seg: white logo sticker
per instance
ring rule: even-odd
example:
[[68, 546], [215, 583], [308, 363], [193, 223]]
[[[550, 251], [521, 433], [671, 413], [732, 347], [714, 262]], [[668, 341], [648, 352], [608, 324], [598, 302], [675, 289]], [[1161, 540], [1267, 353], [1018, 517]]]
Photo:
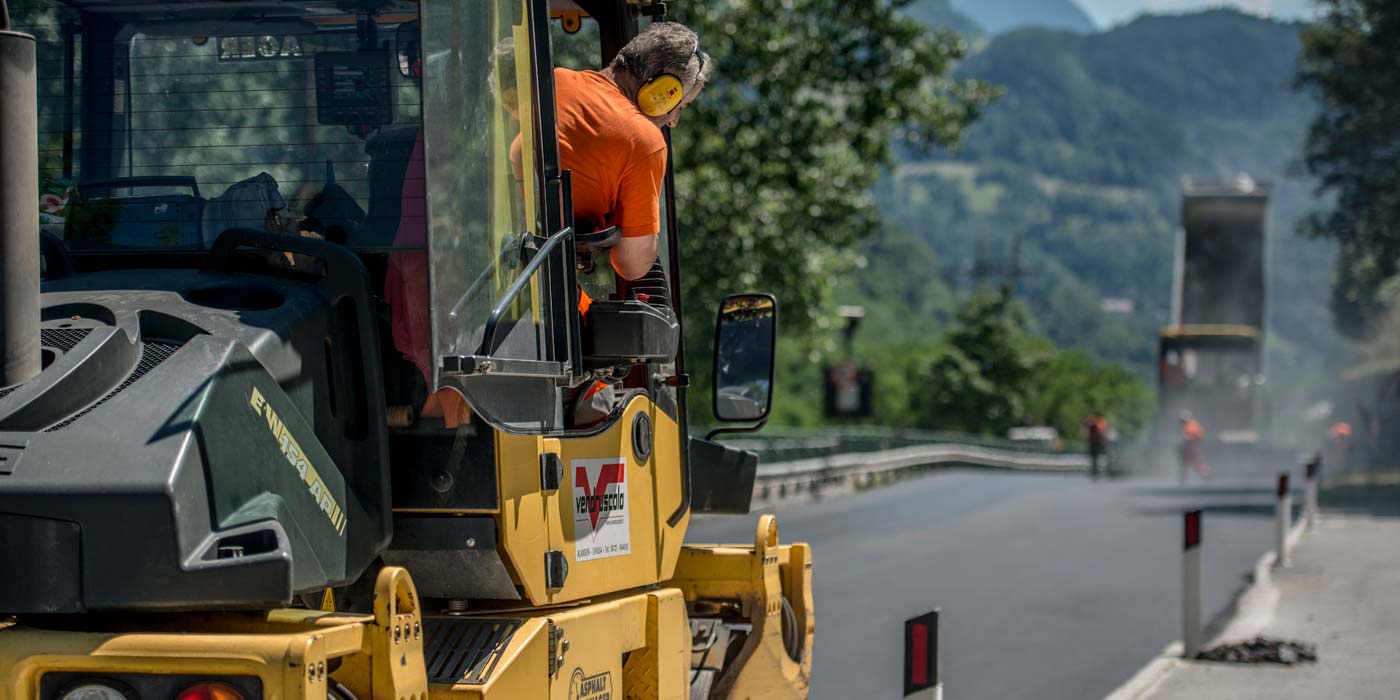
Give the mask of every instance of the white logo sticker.
[[630, 554], [630, 532], [628, 520], [626, 470], [624, 457], [594, 459], [577, 459], [572, 461], [574, 503], [574, 531], [576, 546], [575, 562]]

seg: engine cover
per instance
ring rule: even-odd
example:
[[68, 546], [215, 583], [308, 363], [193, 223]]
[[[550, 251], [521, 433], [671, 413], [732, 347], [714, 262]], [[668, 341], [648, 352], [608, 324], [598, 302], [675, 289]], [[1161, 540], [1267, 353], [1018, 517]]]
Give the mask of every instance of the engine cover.
[[46, 282], [42, 299], [45, 370], [28, 383], [0, 389], [0, 562], [0, 613], [71, 613], [91, 610], [256, 608], [287, 604], [295, 595], [353, 581], [370, 564], [388, 541], [387, 464], [377, 342], [371, 333], [367, 343], [354, 316], [368, 313], [362, 294], [339, 298], [326, 284], [258, 275], [165, 270], [90, 273]]

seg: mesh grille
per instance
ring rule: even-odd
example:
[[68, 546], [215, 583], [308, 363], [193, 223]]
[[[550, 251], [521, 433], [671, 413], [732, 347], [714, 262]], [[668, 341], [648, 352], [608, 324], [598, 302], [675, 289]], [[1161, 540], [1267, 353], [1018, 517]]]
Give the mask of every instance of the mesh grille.
[[481, 684], [488, 680], [510, 640], [520, 625], [520, 621], [505, 619], [466, 619], [432, 618], [424, 621], [425, 651], [428, 680], [433, 683], [446, 684]]
[[57, 349], [64, 353], [69, 352], [90, 333], [91, 329], [87, 328], [41, 328], [41, 345], [43, 346]]
[[45, 432], [52, 432], [66, 427], [109, 400], [131, 385], [171, 356], [178, 350], [180, 346], [163, 343], [149, 342], [143, 344], [141, 356], [136, 369], [118, 386], [101, 399], [76, 414], [57, 424], [45, 430]]

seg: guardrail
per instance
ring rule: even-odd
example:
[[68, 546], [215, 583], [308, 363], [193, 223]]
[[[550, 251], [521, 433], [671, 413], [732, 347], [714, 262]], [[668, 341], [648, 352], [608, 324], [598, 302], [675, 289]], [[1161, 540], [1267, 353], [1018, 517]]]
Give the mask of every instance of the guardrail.
[[983, 435], [946, 431], [935, 431], [864, 426], [849, 426], [836, 428], [765, 428], [761, 434], [726, 439], [726, 444], [758, 454], [762, 463], [799, 460], [848, 453], [871, 452], [918, 445], [943, 444], [967, 445], [1016, 452], [1040, 454], [1084, 451], [1077, 442], [1050, 445], [1042, 442], [1015, 441]]
[[[823, 454], [819, 456], [773, 462], [760, 461], [755, 485], [754, 504], [767, 504], [800, 497], [809, 498], [859, 490], [898, 479], [923, 469], [954, 466], [972, 466], [1033, 471], [1086, 471], [1089, 465], [1087, 455], [1035, 451], [1019, 445], [1009, 449], [1003, 445], [934, 442], [888, 448]], [[841, 445], [842, 435], [830, 436], [833, 445], [808, 445], [800, 447], [770, 446], [769, 451], [830, 450]], [[731, 445], [754, 451], [756, 440], [734, 440]], [[772, 443], [784, 438], [769, 436], [764, 442]], [[936, 435], [922, 432], [921, 437]], [[983, 440], [992, 443], [1009, 441]]]

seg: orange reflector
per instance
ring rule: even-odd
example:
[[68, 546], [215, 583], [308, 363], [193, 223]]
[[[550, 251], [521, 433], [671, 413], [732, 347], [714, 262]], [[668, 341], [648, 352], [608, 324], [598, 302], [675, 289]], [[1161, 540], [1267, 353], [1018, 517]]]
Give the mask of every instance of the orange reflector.
[[243, 694], [233, 687], [223, 683], [213, 682], [201, 682], [188, 687], [177, 696], [175, 700], [245, 700]]

